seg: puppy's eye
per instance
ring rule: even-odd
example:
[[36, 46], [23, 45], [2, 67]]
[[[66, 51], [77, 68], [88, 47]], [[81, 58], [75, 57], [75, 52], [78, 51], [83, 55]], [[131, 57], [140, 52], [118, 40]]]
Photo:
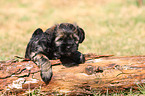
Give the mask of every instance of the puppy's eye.
[[75, 37], [74, 39], [76, 43], [76, 45], [79, 41], [79, 39]]
[[76, 44], [80, 43], [78, 42], [80, 41], [76, 41]]
[[62, 41], [64, 39], [62, 38], [56, 38], [55, 41], [57, 42], [58, 41]]
[[64, 38], [60, 38], [56, 41], [62, 41], [63, 39]]

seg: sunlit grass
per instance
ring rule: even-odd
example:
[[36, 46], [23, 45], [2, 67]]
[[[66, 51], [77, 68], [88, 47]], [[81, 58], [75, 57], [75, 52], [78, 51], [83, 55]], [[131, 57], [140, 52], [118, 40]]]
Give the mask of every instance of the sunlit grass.
[[0, 51], [1, 55], [0, 56], [0, 60], [5, 60], [13, 58], [14, 55], [24, 56], [26, 46], [34, 30], [39, 27], [45, 30], [53, 25], [57, 23], [65, 22], [76, 23], [85, 30], [86, 35], [86, 39], [80, 46], [79, 50], [84, 53], [88, 53], [107, 54], [111, 54], [119, 56], [132, 55], [144, 55], [145, 51], [145, 12], [145, 7], [138, 7], [136, 4], [136, 0], [127, 0], [125, 1], [119, 0], [72, 0], [74, 1], [68, 0], [56, 0], [54, 3], [54, 0], [37, 0], [33, 1], [29, 0], [22, 0], [18, 1], [12, 0], [1, 0], [0, 3]]
[[135, 84], [137, 85], [140, 92], [145, 95], [145, 84]]

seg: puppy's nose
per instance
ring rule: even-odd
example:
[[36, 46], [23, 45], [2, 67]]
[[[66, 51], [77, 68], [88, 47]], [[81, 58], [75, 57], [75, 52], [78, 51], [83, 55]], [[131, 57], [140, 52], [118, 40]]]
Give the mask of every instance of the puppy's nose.
[[72, 46], [67, 46], [67, 49], [70, 49], [71, 47]]

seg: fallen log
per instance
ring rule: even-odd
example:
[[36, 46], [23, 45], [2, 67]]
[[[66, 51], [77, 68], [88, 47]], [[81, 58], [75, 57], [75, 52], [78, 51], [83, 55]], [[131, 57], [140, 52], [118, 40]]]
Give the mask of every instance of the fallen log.
[[85, 56], [86, 58], [86, 62], [77, 66], [71, 67], [67, 67], [63, 66], [59, 60], [51, 60], [51, 62], [53, 66], [53, 76], [51, 82], [47, 85], [41, 80], [39, 68], [31, 61], [19, 61], [11, 62], [13, 61], [5, 62], [0, 62], [0, 92], [4, 94], [8, 92], [10, 92], [16, 94], [23, 94], [28, 90], [36, 89], [41, 87], [41, 92], [45, 92], [45, 94], [59, 93], [70, 94], [68, 95], [76, 94], [80, 95], [81, 94], [92, 94], [95, 92], [110, 92], [118, 92], [132, 88], [132, 90], [137, 90], [136, 82], [137, 83], [145, 83], [145, 56], [133, 56], [115, 57], [111, 55], [104, 55], [100, 56], [93, 54], [87, 54]]

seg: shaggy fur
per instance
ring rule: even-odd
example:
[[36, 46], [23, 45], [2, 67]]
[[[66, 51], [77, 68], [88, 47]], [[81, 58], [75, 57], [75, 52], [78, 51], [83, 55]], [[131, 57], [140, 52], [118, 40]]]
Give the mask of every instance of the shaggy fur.
[[83, 54], [76, 50], [78, 50], [79, 43], [82, 43], [85, 38], [85, 34], [83, 29], [76, 25], [68, 23], [60, 23], [62, 24], [57, 24], [48, 29], [44, 32], [40, 28], [36, 29], [31, 38], [28, 44], [26, 49], [25, 58], [32, 60], [35, 63], [41, 68], [41, 77], [43, 81], [47, 84], [48, 84], [51, 79], [52, 75], [52, 68], [51, 64], [49, 60], [52, 59], [60, 59], [63, 65], [68, 67], [76, 65], [85, 62], [85, 58]]

